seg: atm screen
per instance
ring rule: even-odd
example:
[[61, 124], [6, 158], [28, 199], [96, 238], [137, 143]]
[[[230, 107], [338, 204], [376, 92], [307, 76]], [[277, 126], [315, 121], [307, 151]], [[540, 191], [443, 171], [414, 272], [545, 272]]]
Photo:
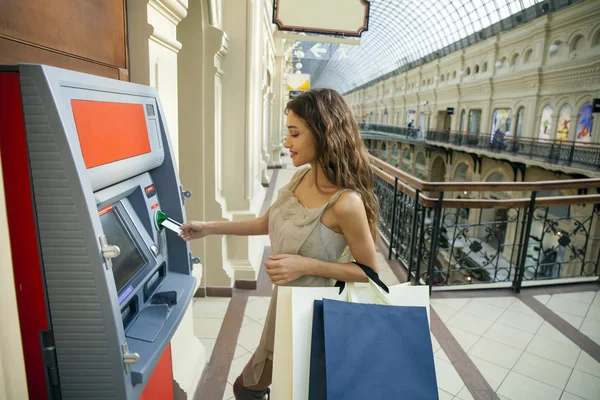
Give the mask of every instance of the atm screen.
[[112, 269], [117, 290], [120, 291], [133, 277], [136, 273], [146, 265], [146, 261], [123, 222], [115, 210], [111, 209], [100, 216], [101, 221], [108, 245], [117, 245], [120, 250], [120, 255], [112, 259]]

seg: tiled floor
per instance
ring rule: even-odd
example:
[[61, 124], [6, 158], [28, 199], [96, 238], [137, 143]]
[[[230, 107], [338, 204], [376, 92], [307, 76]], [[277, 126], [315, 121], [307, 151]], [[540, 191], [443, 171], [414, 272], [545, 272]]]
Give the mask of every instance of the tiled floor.
[[[499, 397], [512, 400], [526, 400], [577, 399], [600, 400], [600, 364], [518, 299], [513, 297], [488, 297], [469, 299], [431, 299], [431, 305]], [[580, 324], [587, 318], [597, 292], [570, 294], [541, 297], [540, 301], [546, 301], [552, 306], [565, 312], [582, 314]], [[580, 301], [582, 304], [571, 304], [565, 308], [562, 301]], [[457, 393], [455, 399], [466, 400], [470, 398]], [[591, 317], [599, 315], [592, 311]], [[595, 330], [594, 334], [600, 334], [600, 330]]]
[[598, 344], [600, 344], [600, 292], [586, 292], [535, 296], [535, 298], [562, 318]]
[[208, 298], [195, 298], [193, 310], [194, 318], [194, 330], [195, 334], [205, 346], [207, 354], [207, 361], [210, 360], [217, 338], [231, 298], [206, 297]]
[[[270, 297], [249, 296], [244, 315], [232, 364], [228, 375], [227, 384], [223, 398], [225, 400], [233, 399], [232, 384], [245, 366], [259, 342], [269, 305]], [[196, 334], [206, 346], [213, 346], [217, 336], [212, 337], [215, 333], [215, 329], [221, 325], [224, 314], [220, 314], [226, 308], [227, 300], [215, 300], [197, 299], [195, 305], [195, 312]], [[442, 377], [443, 381], [441, 385], [447, 392], [440, 389], [441, 397], [450, 399], [464, 389], [464, 384], [448, 360], [438, 344], [434, 341], [434, 349], [436, 353], [436, 368], [439, 368], [438, 376]], [[377, 252], [378, 264], [382, 281], [388, 285], [393, 285], [399, 283], [382, 254]], [[209, 307], [215, 310], [204, 310]]]

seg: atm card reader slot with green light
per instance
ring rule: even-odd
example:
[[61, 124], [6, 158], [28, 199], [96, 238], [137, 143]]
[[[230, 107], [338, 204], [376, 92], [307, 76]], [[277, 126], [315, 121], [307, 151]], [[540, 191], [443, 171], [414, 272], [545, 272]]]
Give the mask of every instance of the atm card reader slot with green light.
[[164, 212], [159, 210], [156, 214], [156, 223], [159, 231], [165, 228], [169, 229], [177, 234], [181, 234], [181, 229], [182, 223], [179, 222], [173, 219], [168, 217]]

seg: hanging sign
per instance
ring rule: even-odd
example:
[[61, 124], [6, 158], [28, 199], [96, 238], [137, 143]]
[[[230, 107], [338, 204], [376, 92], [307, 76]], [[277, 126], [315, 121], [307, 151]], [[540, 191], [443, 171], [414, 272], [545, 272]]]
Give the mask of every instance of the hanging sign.
[[280, 31], [289, 31], [355, 37], [360, 37], [368, 28], [370, 5], [369, 1], [365, 0], [274, 0], [273, 5], [274, 10], [273, 17], [273, 23], [277, 25]]
[[310, 74], [287, 74], [287, 87], [290, 91], [294, 90], [305, 91], [310, 89]]

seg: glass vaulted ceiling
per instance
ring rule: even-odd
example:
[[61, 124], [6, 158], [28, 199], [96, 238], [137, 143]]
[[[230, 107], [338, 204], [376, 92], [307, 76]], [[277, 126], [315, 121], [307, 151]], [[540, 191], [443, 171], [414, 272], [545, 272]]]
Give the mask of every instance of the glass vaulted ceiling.
[[[311, 87], [329, 87], [345, 93], [393, 72], [411, 68], [423, 61], [429, 61], [516, 26], [557, 8], [557, 3], [571, 3], [570, 1], [528, 0], [371, 0], [371, 9], [368, 31], [363, 34], [360, 46], [302, 41], [294, 43], [294, 64], [302, 63], [302, 73], [311, 73]], [[303, 54], [302, 58], [296, 57]]]

